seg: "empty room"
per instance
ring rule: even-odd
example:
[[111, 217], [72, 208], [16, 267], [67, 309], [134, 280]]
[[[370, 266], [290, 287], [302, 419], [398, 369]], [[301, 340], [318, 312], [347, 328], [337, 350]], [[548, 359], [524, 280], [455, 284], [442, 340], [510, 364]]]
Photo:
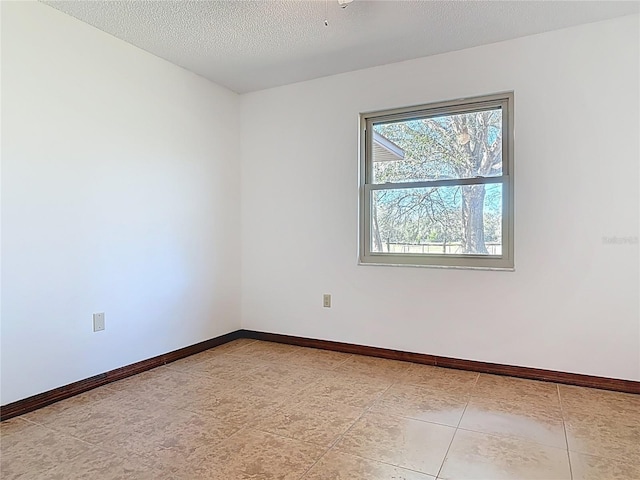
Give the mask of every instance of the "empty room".
[[0, 478], [27, 480], [273, 480], [640, 480], [640, 1], [223, 0], [211, 1], [2, 1], [1, 8]]

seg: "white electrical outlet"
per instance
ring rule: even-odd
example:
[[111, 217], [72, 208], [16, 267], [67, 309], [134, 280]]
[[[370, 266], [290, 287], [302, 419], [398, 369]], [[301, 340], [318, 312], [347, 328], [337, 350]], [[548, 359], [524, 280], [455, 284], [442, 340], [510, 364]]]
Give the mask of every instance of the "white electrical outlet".
[[103, 312], [101, 313], [94, 313], [93, 316], [93, 330], [94, 332], [101, 331], [105, 330], [105, 313]]
[[327, 308], [331, 308], [331, 294], [324, 294], [323, 297], [323, 307]]

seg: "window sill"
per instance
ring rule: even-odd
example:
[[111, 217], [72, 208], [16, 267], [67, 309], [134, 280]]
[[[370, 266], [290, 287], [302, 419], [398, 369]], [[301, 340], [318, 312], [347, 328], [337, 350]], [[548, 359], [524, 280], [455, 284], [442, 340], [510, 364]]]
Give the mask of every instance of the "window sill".
[[482, 266], [445, 265], [429, 265], [394, 263], [381, 263], [358, 260], [358, 266], [371, 266], [394, 267], [422, 268], [437, 269], [473, 270], [497, 271], [515, 272], [515, 267]]

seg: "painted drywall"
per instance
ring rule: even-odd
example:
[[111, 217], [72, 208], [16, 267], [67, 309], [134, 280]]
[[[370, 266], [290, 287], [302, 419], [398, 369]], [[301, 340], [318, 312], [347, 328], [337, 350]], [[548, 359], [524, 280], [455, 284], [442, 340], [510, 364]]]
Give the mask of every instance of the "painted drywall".
[[[240, 235], [239, 96], [38, 2], [2, 2], [2, 379], [3, 404], [238, 329], [240, 320]], [[92, 330], [92, 312], [106, 313], [106, 330], [94, 334]]]
[[[627, 241], [638, 237], [639, 120], [638, 17], [630, 17], [263, 91], [241, 97], [39, 3], [2, 2], [1, 355], [1, 404], [7, 403], [234, 330], [240, 327], [456, 357], [640, 380], [638, 245]], [[358, 113], [506, 90], [516, 91], [516, 272], [500, 272], [357, 266]], [[106, 331], [92, 333], [91, 313], [106, 311]], [[322, 309], [322, 293], [333, 293], [332, 309]]]
[[[344, 74], [244, 95], [241, 100], [242, 200], [242, 324], [245, 328], [460, 358], [636, 380], [640, 380], [639, 259], [639, 33], [637, 15], [441, 55]], [[515, 272], [368, 266], [357, 265], [358, 213], [358, 113], [505, 91], [515, 91]], [[333, 308], [322, 308], [322, 293], [333, 294]]]

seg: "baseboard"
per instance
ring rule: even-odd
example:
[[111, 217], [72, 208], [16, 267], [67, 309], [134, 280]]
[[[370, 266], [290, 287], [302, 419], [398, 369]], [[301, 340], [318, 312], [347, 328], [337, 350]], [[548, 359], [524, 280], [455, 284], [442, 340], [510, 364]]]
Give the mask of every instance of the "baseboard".
[[242, 337], [241, 331], [236, 331], [148, 359], [125, 366], [85, 379], [35, 395], [0, 407], [0, 421], [27, 413], [59, 401], [79, 394], [109, 383], [131, 376], [209, 349]]
[[247, 338], [336, 351], [411, 362], [430, 365], [491, 374], [501, 375], [587, 387], [636, 394], [640, 394], [640, 382], [636, 381], [595, 376], [557, 371], [468, 360], [394, 350], [368, 346], [270, 333], [247, 330], [240, 330], [241, 336]]
[[112, 382], [122, 379], [209, 349], [240, 338], [246, 338], [321, 349], [390, 359], [484, 373], [501, 375], [623, 392], [627, 393], [640, 394], [640, 382], [533, 368], [499, 364], [422, 354], [354, 344], [271, 333], [248, 330], [239, 330], [227, 334], [104, 373], [38, 394], [0, 407], [0, 420], [3, 421], [32, 411]]

